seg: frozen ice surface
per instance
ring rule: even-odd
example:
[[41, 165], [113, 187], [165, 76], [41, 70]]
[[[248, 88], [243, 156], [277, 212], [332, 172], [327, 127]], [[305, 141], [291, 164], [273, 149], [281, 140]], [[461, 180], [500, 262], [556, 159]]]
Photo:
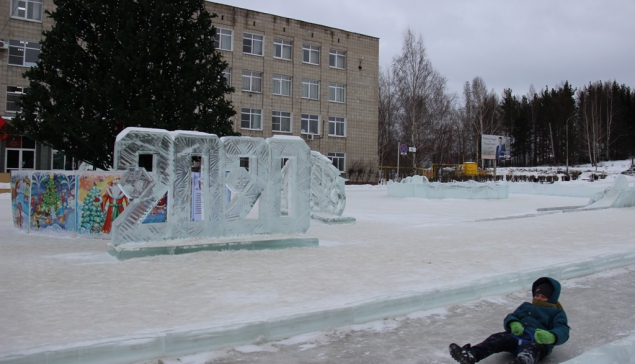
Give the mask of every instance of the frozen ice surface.
[[388, 195], [395, 197], [416, 197], [432, 199], [457, 198], [458, 199], [506, 199], [509, 195], [509, 184], [505, 183], [489, 182], [481, 183], [473, 181], [444, 183], [438, 182], [429, 182], [428, 179], [422, 176], [414, 176], [405, 178], [399, 183], [388, 182]]
[[[611, 269], [635, 264], [635, 253], [629, 253], [596, 257], [582, 262], [571, 263], [478, 279], [462, 284], [450, 285], [441, 290], [431, 290], [375, 297], [371, 299], [348, 303], [339, 307], [268, 318], [245, 323], [194, 328], [174, 329], [161, 332], [82, 341], [63, 345], [52, 345], [36, 348], [0, 353], [0, 363], [5, 364], [45, 363], [50, 364], [84, 363], [129, 363], [164, 357], [171, 357], [210, 351], [221, 347], [242, 345], [259, 340], [271, 341], [340, 326], [359, 324], [420, 311], [424, 311], [520, 290], [530, 286], [536, 277], [549, 276], [559, 280], [575, 278]], [[588, 352], [570, 362], [575, 364], [624, 362], [635, 354], [632, 348], [633, 336]], [[602, 361], [613, 357], [620, 361]]]
[[632, 335], [590, 350], [575, 358], [563, 362], [562, 364], [610, 364], [631, 363], [635, 363], [635, 335]]

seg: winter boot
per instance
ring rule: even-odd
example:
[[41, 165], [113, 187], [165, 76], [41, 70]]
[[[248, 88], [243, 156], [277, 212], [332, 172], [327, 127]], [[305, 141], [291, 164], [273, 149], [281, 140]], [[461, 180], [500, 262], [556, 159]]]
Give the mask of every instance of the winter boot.
[[452, 357], [454, 359], [459, 363], [464, 364], [474, 364], [476, 361], [473, 353], [470, 344], [467, 344], [460, 348], [457, 344], [453, 343], [449, 345], [449, 350]]

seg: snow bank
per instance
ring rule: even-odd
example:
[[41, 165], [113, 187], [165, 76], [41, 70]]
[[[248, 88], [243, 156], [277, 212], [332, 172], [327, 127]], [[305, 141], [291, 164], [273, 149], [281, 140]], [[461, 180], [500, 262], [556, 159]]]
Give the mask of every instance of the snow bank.
[[591, 197], [597, 193], [602, 192], [606, 186], [602, 185], [587, 185], [577, 184], [573, 185], [562, 183], [545, 184], [529, 182], [530, 183], [520, 182], [509, 183], [509, 193], [546, 195], [557, 196], [580, 197]]
[[406, 178], [399, 183], [388, 182], [388, 196], [397, 197], [416, 197], [432, 199], [443, 199], [447, 198], [466, 199], [505, 199], [509, 197], [509, 188], [507, 183], [499, 183], [491, 182], [479, 183], [474, 181], [442, 183], [440, 182], [429, 182], [426, 177], [418, 176], [414, 176]]

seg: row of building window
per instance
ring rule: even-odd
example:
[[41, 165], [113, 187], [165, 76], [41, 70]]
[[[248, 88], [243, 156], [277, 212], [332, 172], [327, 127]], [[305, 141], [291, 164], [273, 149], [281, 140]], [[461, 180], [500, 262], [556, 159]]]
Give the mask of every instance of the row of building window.
[[[242, 79], [241, 90], [251, 92], [262, 92], [262, 72], [242, 70]], [[291, 96], [292, 92], [292, 76], [278, 75], [274, 74], [272, 82], [272, 94], [283, 96]], [[302, 97], [305, 98], [319, 100], [319, 93], [320, 81], [307, 79], [302, 79]], [[341, 103], [346, 103], [346, 85], [344, 84], [329, 82], [329, 101]], [[231, 84], [231, 69], [226, 69], [223, 73], [229, 84]]]
[[[250, 108], [241, 108], [241, 129], [262, 130], [262, 109]], [[272, 111], [271, 124], [271, 130], [275, 132], [283, 132], [292, 133], [292, 116], [291, 112], [281, 111]], [[319, 115], [311, 114], [301, 114], [300, 120], [301, 128], [301, 134], [311, 134], [315, 135], [320, 134], [320, 119]], [[344, 137], [346, 130], [346, 123], [345, 118], [329, 116], [328, 121], [328, 136]]]
[[35, 21], [42, 21], [43, 6], [42, 6], [43, 0], [12, 0], [11, 9], [11, 17], [16, 18]]
[[[243, 35], [243, 40], [242, 49], [243, 53], [258, 56], [264, 56], [264, 36], [245, 32]], [[233, 51], [233, 31], [229, 29], [217, 28], [217, 32], [215, 38], [215, 45], [216, 49], [228, 51]], [[285, 60], [292, 60], [292, 50], [293, 42], [281, 39], [274, 39], [274, 53], [272, 57]], [[320, 47], [315, 45], [303, 44], [302, 46], [303, 56], [302, 61], [309, 64], [320, 65]], [[332, 49], [329, 52], [329, 67], [340, 69], [345, 69], [346, 52], [338, 50]]]
[[[242, 90], [252, 92], [262, 92], [262, 72], [243, 71], [242, 78]], [[272, 83], [272, 94], [283, 96], [291, 96], [292, 90], [292, 77], [283, 75], [274, 75]], [[19, 110], [16, 101], [26, 92], [26, 88], [11, 86], [7, 87], [6, 112], [18, 112]], [[320, 82], [316, 80], [302, 79], [302, 98], [319, 100], [319, 92]], [[329, 82], [329, 101], [333, 102], [342, 103], [346, 103], [346, 85], [342, 84]], [[224, 70], [224, 75], [231, 84], [231, 69]]]

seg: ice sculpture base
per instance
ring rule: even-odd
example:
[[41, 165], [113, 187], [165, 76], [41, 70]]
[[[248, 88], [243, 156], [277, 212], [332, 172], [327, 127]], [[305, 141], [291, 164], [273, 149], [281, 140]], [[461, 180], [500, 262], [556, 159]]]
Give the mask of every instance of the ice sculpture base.
[[199, 240], [195, 243], [190, 240], [178, 241], [162, 241], [143, 243], [131, 243], [115, 246], [109, 242], [107, 249], [108, 253], [120, 260], [160, 255], [175, 255], [207, 251], [240, 250], [252, 250], [279, 249], [303, 247], [319, 247], [319, 239], [300, 235], [276, 235], [269, 234], [265, 235], [258, 235], [209, 239]]
[[311, 213], [311, 218], [317, 220], [321, 221], [327, 224], [334, 224], [332, 225], [341, 224], [355, 224], [357, 220], [353, 217], [340, 216], [328, 214], [318, 213]]

